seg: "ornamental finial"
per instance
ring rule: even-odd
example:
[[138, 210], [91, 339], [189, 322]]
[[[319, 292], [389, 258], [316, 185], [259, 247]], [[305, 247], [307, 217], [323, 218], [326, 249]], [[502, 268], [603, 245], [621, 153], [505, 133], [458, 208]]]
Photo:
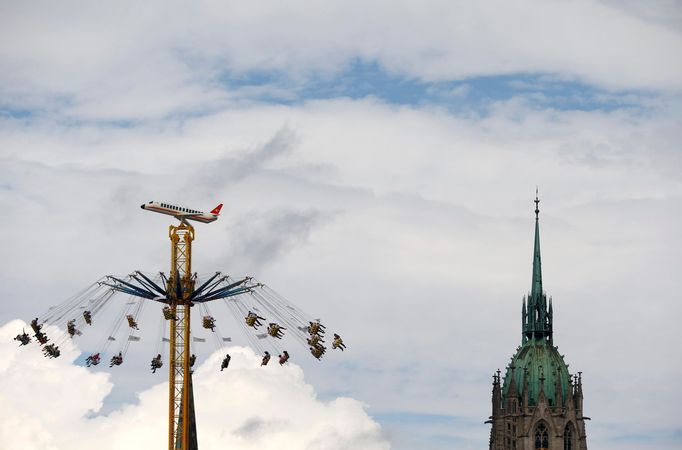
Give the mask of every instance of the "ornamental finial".
[[539, 203], [540, 201], [538, 195], [538, 188], [536, 185], [536, 197], [534, 201], [536, 206], [535, 208], [536, 220], [539, 218]]

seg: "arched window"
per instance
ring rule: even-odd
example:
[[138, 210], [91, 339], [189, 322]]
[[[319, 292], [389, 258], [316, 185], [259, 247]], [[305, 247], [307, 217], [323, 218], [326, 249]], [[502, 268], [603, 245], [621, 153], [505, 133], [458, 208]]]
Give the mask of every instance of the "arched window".
[[549, 440], [548, 436], [549, 436], [548, 430], [544, 422], [540, 422], [536, 429], [535, 434], [535, 450], [549, 450]]
[[564, 433], [564, 450], [572, 450], [574, 449], [573, 444], [573, 427], [572, 423], [568, 422], [570, 423], [566, 426]]

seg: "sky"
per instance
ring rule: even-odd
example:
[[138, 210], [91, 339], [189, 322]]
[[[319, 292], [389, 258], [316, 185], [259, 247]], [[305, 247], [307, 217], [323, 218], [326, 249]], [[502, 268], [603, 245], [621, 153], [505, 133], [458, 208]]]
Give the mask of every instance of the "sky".
[[195, 380], [201, 448], [290, 448], [430, 450], [486, 448], [488, 440], [492, 373], [505, 367], [520, 342], [521, 301], [530, 288], [535, 190], [539, 188], [544, 286], [554, 305], [554, 340], [573, 372], [582, 371], [590, 448], [651, 450], [682, 448], [682, 425], [678, 419], [680, 356], [682, 185], [682, 2], [676, 0], [630, 1], [327, 1], [200, 2], [0, 2], [0, 197], [2, 242], [0, 324], [0, 400], [0, 439], [13, 449], [128, 446], [132, 435], [150, 449], [165, 446], [164, 378], [147, 372], [151, 349], [143, 345], [119, 371], [82, 368], [89, 341], [77, 337], [57, 360], [43, 359], [36, 345], [19, 348], [11, 338], [30, 320], [104, 275], [167, 271], [169, 218], [141, 211], [138, 205], [154, 199], [206, 210], [225, 203], [219, 221], [197, 227], [193, 266], [197, 272], [254, 276], [344, 336], [348, 349], [317, 361], [299, 349], [288, 366], [260, 368], [254, 350], [234, 345], [234, 371], [219, 373], [220, 352], [202, 350]]

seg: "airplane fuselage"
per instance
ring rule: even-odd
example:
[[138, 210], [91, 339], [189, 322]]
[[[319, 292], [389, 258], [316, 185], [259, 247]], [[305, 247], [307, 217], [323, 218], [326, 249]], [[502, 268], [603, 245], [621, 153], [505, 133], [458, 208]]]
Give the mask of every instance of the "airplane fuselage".
[[141, 208], [150, 211], [172, 216], [181, 221], [190, 220], [206, 223], [212, 222], [218, 219], [222, 204], [219, 205], [209, 213], [204, 212], [194, 209], [185, 207], [172, 203], [151, 201], [141, 205]]

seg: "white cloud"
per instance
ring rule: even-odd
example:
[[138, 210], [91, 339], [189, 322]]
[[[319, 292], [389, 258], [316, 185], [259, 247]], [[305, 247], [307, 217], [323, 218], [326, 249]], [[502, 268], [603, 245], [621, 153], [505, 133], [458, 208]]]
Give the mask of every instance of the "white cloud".
[[169, 2], [96, 5], [78, 1], [56, 4], [49, 2], [3, 4], [0, 32], [1, 84], [4, 102], [10, 106], [60, 112], [70, 117], [103, 119], [149, 119], [181, 112], [213, 111], [242, 96], [237, 89], [222, 87], [219, 80], [225, 72], [238, 77], [241, 73], [277, 70], [300, 82], [314, 74], [331, 76], [358, 60], [375, 62], [394, 73], [429, 81], [461, 79], [472, 76], [517, 73], [550, 73], [612, 89], [680, 90], [682, 64], [675, 56], [682, 51], [682, 36], [678, 31], [630, 8], [620, 9], [597, 1], [549, 2], [530, 0], [514, 2], [456, 2], [435, 0], [411, 4], [405, 3], [329, 1], [312, 5], [305, 1], [244, 3], [240, 2]]
[[[20, 321], [11, 321], [0, 328], [0, 348], [3, 358], [0, 362], [0, 437], [6, 450], [114, 449], [127, 448], [166, 449], [167, 426], [166, 415], [168, 388], [164, 382], [140, 392], [137, 403], [124, 406], [106, 415], [93, 416], [112, 387], [106, 374], [93, 372], [72, 364], [79, 351], [69, 343], [61, 345], [62, 357], [52, 360], [44, 358], [35, 343], [19, 348], [12, 339], [26, 324]], [[199, 444], [204, 449], [302, 449], [318, 448], [328, 450], [355, 449], [384, 450], [389, 448], [378, 425], [366, 413], [362, 404], [350, 398], [341, 397], [328, 401], [319, 401], [312, 387], [304, 381], [302, 369], [295, 364], [260, 366], [260, 358], [248, 349], [240, 347], [227, 348], [233, 357], [227, 371], [219, 372], [221, 353], [214, 353], [197, 368], [194, 378]], [[56, 336], [56, 330], [48, 329], [48, 335]]]

